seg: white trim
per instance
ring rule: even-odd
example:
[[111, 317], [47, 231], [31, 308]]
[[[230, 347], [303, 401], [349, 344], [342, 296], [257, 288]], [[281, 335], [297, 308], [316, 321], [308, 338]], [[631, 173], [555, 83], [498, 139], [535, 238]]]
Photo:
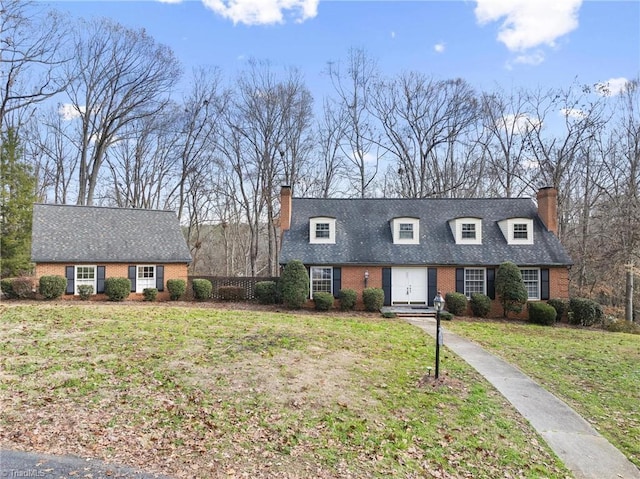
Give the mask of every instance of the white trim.
[[[481, 293], [485, 295], [487, 294], [487, 277], [486, 268], [482, 267], [469, 267], [464, 269], [464, 293], [467, 298], [470, 299], [472, 293]], [[483, 291], [475, 291], [471, 292], [467, 291], [467, 272], [472, 270], [477, 271], [483, 271]]]
[[[140, 265], [136, 265], [136, 293], [143, 293], [144, 289], [149, 288], [156, 288], [156, 279], [157, 269], [155, 264], [142, 264]], [[141, 268], [152, 268], [152, 277], [140, 277], [141, 272]]]
[[[541, 268], [520, 268], [521, 276], [523, 273], [523, 271], [537, 271], [537, 278], [536, 282], [537, 286], [537, 296], [529, 296], [529, 289], [527, 287], [528, 299], [529, 300], [540, 300], [541, 296]], [[523, 281], [526, 288], [527, 286], [527, 281], [525, 281], [523, 274]], [[534, 283], [534, 281], [529, 281], [529, 283]]]
[[[313, 276], [315, 271], [322, 270], [329, 270], [329, 279], [328, 277], [329, 285], [329, 291], [325, 291], [333, 294], [333, 266], [313, 266], [309, 268], [309, 296], [312, 300], [313, 296], [313, 292], [314, 280]], [[327, 278], [317, 278], [316, 281], [327, 281]]]
[[[456, 242], [456, 244], [468, 244], [475, 245], [482, 244], [482, 219], [475, 217], [459, 217], [461, 218], [456, 218], [449, 221], [449, 225]], [[468, 225], [470, 224], [475, 226], [475, 238], [463, 238], [463, 225]]]
[[[394, 244], [420, 244], [420, 223], [419, 218], [409, 217], [399, 217], [391, 219], [391, 230]], [[412, 225], [413, 230], [413, 234], [412, 238], [400, 238], [400, 231], [401, 225]]]
[[[499, 224], [500, 228], [508, 244], [513, 245], [534, 245], [533, 219], [529, 218], [510, 218], [500, 221]], [[514, 231], [515, 225], [522, 225], [526, 225], [527, 233], [527, 238], [515, 238]]]
[[[336, 219], [329, 217], [315, 217], [310, 219], [309, 224], [309, 242], [312, 244], [336, 244]], [[327, 223], [329, 227], [329, 237], [316, 237], [316, 231], [317, 225], [322, 225]]]
[[[97, 265], [89, 265], [82, 264], [78, 265], [74, 265], [74, 295], [78, 295], [78, 285], [91, 285], [93, 288], [93, 294], [95, 294], [97, 290]], [[93, 268], [93, 279], [78, 279], [78, 268]]]

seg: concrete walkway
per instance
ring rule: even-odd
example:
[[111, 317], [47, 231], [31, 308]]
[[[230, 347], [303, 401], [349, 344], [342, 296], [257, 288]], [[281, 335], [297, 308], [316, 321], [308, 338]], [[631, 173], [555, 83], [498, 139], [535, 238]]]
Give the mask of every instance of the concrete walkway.
[[[443, 328], [444, 345], [472, 366], [492, 384], [533, 426], [556, 454], [573, 473], [576, 479], [640, 479], [640, 470], [595, 430], [592, 426], [565, 403], [544, 389], [533, 380], [511, 365], [484, 350], [476, 344], [450, 332]], [[409, 322], [422, 329], [435, 338], [436, 332], [436, 320], [428, 318], [404, 318]]]

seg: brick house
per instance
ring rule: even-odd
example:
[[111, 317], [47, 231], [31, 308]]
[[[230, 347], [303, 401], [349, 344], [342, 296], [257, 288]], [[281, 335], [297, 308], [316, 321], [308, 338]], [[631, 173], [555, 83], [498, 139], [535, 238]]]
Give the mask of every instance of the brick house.
[[35, 204], [33, 212], [32, 247], [31, 256], [35, 266], [36, 280], [45, 275], [59, 275], [67, 278], [67, 297], [78, 294], [78, 286], [82, 284], [92, 285], [99, 298], [104, 291], [104, 279], [111, 277], [125, 277], [131, 280], [131, 292], [140, 295], [145, 288], [158, 288], [158, 299], [168, 299], [169, 294], [166, 290], [166, 281], [175, 278], [187, 280], [187, 268], [191, 261], [191, 256], [176, 215], [171, 211], [46, 204]]
[[[310, 297], [317, 291], [332, 292], [336, 298], [341, 288], [355, 289], [360, 297], [365, 286], [384, 289], [385, 305], [417, 305], [432, 306], [437, 291], [464, 293], [468, 298], [473, 292], [483, 293], [495, 300], [495, 275], [498, 266], [505, 261], [511, 261], [520, 267], [530, 300], [544, 300], [552, 298], [568, 298], [569, 268], [573, 263], [557, 237], [557, 190], [543, 187], [537, 194], [537, 203], [531, 198], [473, 199], [325, 199], [293, 198], [289, 186], [281, 189], [281, 229], [283, 234], [280, 261], [282, 265], [293, 259], [301, 260], [310, 272]], [[494, 300], [492, 314], [500, 314], [499, 304]]]

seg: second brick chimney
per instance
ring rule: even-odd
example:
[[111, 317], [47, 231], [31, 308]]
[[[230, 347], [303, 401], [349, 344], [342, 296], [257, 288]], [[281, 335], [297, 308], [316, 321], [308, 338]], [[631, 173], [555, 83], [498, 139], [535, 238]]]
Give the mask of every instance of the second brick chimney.
[[281, 204], [280, 215], [280, 228], [281, 232], [283, 232], [290, 229], [291, 216], [292, 194], [291, 186], [284, 185], [281, 187], [280, 200]]
[[557, 236], [558, 233], [557, 200], [558, 193], [556, 188], [550, 187], [544, 187], [539, 190], [537, 194], [538, 214], [541, 219], [547, 228], [548, 231], [552, 232]]

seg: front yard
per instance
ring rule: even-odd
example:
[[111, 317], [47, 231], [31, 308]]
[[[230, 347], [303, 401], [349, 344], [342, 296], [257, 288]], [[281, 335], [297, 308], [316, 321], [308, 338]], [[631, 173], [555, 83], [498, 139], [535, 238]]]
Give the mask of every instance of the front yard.
[[466, 364], [446, 351], [441, 357], [444, 380], [439, 384], [422, 380], [428, 366], [435, 364], [432, 338], [401, 320], [383, 319], [375, 315], [355, 315], [223, 310], [212, 308], [143, 304], [0, 304], [0, 444], [4, 447], [95, 457], [178, 477], [306, 477], [565, 478], [572, 476], [513, 408]]

